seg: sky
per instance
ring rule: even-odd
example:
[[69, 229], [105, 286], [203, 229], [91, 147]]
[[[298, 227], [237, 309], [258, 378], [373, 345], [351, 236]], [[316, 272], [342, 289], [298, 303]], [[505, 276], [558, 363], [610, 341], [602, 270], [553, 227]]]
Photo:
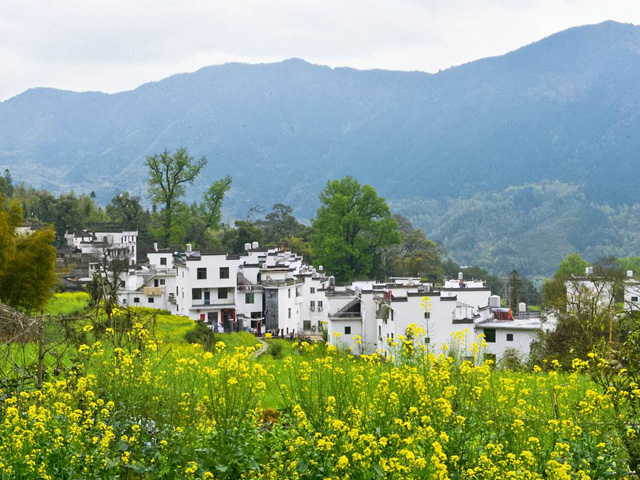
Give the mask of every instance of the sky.
[[145, 82], [159, 80], [176, 73], [194, 71], [204, 66], [234, 61], [251, 63], [272, 62], [295, 57], [319, 64], [369, 69], [416, 70], [434, 72], [484, 57], [503, 54], [570, 27], [612, 20], [640, 25], [640, 0], [247, 0], [0, 0], [0, 102], [33, 87], [52, 87], [77, 91], [117, 92], [134, 88]]

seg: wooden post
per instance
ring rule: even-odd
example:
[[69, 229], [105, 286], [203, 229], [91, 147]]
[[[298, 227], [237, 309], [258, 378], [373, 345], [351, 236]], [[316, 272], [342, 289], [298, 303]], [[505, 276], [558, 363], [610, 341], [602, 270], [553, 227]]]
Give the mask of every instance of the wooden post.
[[44, 345], [45, 341], [44, 326], [44, 320], [43, 311], [40, 312], [39, 333], [39, 352], [38, 356], [37, 379], [37, 389], [40, 390], [42, 386], [43, 377], [44, 361], [45, 352]]

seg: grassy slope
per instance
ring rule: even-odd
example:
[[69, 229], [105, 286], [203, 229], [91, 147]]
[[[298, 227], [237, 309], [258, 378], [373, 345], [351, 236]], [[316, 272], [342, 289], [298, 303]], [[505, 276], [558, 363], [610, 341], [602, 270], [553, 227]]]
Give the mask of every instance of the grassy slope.
[[90, 295], [84, 292], [67, 292], [54, 294], [47, 303], [44, 309], [44, 313], [47, 315], [52, 315], [56, 316], [60, 315], [67, 316], [81, 313], [88, 308], [90, 301]]

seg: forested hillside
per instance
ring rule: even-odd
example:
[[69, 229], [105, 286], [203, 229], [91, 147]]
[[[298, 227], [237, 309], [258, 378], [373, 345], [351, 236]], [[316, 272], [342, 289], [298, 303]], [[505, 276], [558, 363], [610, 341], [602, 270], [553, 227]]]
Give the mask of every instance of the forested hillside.
[[[228, 218], [243, 218], [251, 205], [289, 204], [299, 217], [309, 218], [319, 205], [317, 195], [329, 179], [350, 175], [372, 186], [397, 206], [396, 210], [421, 221], [429, 236], [446, 242], [456, 258], [464, 259], [473, 253], [504, 269], [519, 266], [527, 272], [546, 272], [570, 251], [634, 255], [633, 223], [640, 197], [636, 176], [640, 142], [640, 27], [609, 22], [564, 31], [504, 56], [480, 60], [435, 74], [327, 68], [296, 60], [260, 65], [232, 64], [204, 68], [195, 73], [178, 75], [119, 94], [81, 93], [35, 88], [0, 104], [0, 169], [9, 168], [16, 180], [55, 191], [93, 191], [104, 204], [117, 190], [145, 194], [147, 175], [142, 166], [145, 156], [184, 146], [196, 157], [206, 156], [210, 162], [195, 185], [193, 199], [213, 180], [228, 175], [234, 179], [224, 214]], [[546, 184], [561, 181], [570, 194], [549, 189], [528, 199], [530, 184]], [[540, 257], [539, 244], [550, 239]]]
[[430, 234], [430, 238], [441, 243], [450, 251], [459, 263], [480, 265], [493, 271], [504, 273], [514, 268], [529, 275], [549, 276], [567, 252], [577, 251], [590, 260], [611, 256], [624, 257], [640, 253], [640, 204], [613, 206], [591, 202], [580, 187], [558, 182], [509, 187], [502, 192], [480, 192], [469, 198], [440, 200], [415, 198], [391, 203], [393, 210], [404, 212], [414, 223]]

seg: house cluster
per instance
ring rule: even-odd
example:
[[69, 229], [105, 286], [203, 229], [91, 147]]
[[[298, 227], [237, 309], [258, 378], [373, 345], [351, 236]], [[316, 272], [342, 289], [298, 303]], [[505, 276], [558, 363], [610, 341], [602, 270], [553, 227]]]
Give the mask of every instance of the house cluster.
[[148, 254], [148, 262], [134, 267], [120, 277], [119, 301], [124, 305], [164, 309], [172, 313], [208, 323], [214, 331], [227, 332], [249, 330], [259, 333], [271, 333], [279, 336], [320, 335], [321, 326], [328, 322], [328, 312], [325, 308], [327, 300], [325, 293], [336, 282], [322, 271], [304, 263], [301, 257], [290, 251], [277, 248], [260, 248], [258, 242], [244, 244], [245, 250], [242, 255], [195, 251], [189, 244], [184, 252], [172, 252], [154, 247], [154, 251]]
[[[502, 307], [500, 297], [492, 293], [481, 280], [465, 279], [463, 273], [439, 286], [414, 278], [391, 278], [388, 282], [362, 281], [346, 286], [336, 286], [334, 277], [325, 274], [322, 267], [315, 268], [306, 264], [300, 256], [284, 248], [261, 248], [257, 242], [244, 244], [244, 253], [237, 255], [193, 250], [190, 245], [180, 252], [158, 249], [156, 244], [144, 263], [137, 263], [137, 231], [97, 232], [82, 231], [67, 235], [69, 255], [89, 259], [88, 280], [104, 259], [121, 259], [128, 267], [119, 275], [119, 302], [123, 305], [160, 309], [206, 323], [216, 332], [249, 331], [287, 337], [302, 336], [318, 338], [325, 329], [331, 344], [349, 346], [355, 353], [390, 352], [413, 323], [425, 332], [421, 341], [437, 350], [458, 334], [469, 348], [481, 335], [486, 343], [486, 352], [500, 359], [511, 348], [525, 357], [539, 332], [556, 328], [555, 315], [529, 311], [524, 303], [519, 304], [517, 311]], [[583, 276], [576, 276], [566, 283], [569, 310], [584, 304], [584, 298], [594, 298], [598, 309], [613, 306], [613, 283], [598, 278], [589, 267]], [[633, 279], [633, 272], [628, 272], [625, 283], [625, 309], [640, 310], [640, 282]]]
[[[607, 309], [613, 310], [615, 301], [614, 294], [614, 279], [603, 275], [594, 274], [593, 267], [586, 267], [584, 275], [575, 275], [565, 282], [565, 286], [567, 293], [567, 311], [578, 313], [601, 313]], [[624, 308], [625, 312], [640, 311], [640, 281], [635, 278], [633, 270], [627, 270], [623, 285], [623, 296]]]
[[525, 304], [521, 302], [517, 313], [501, 306], [500, 296], [493, 295], [481, 280], [465, 280], [462, 271], [457, 279], [445, 281], [443, 286], [437, 288], [431, 283], [422, 282], [419, 278], [392, 278], [389, 283], [357, 282], [347, 288], [339, 288], [327, 293], [330, 308], [328, 328], [331, 343], [341, 344], [357, 343], [361, 352], [366, 353], [377, 351], [390, 353], [406, 334], [410, 325], [414, 324], [425, 332], [419, 340], [432, 347], [436, 351], [451, 343], [454, 336], [461, 337], [461, 347], [470, 351], [474, 342], [482, 343], [481, 338], [486, 341], [486, 353], [501, 359], [510, 347], [523, 356], [529, 355], [531, 342], [541, 330], [555, 327], [554, 319], [536, 312], [528, 312]]
[[392, 278], [388, 283], [356, 282], [349, 286], [336, 286], [334, 277], [325, 274], [321, 266], [317, 269], [306, 264], [300, 256], [288, 250], [274, 247], [261, 248], [257, 242], [244, 244], [244, 251], [241, 255], [196, 251], [188, 244], [184, 252], [176, 252], [154, 248], [146, 263], [133, 266], [120, 277], [119, 301], [123, 305], [161, 309], [207, 323], [214, 331], [229, 332], [244, 330], [287, 337], [302, 336], [317, 337], [326, 328], [330, 344], [353, 346], [356, 353], [389, 352], [395, 341], [406, 332], [410, 324], [417, 324], [426, 332], [423, 341], [437, 348], [450, 341], [455, 332], [460, 332], [469, 338], [469, 347], [481, 333], [487, 342], [487, 352], [501, 358], [509, 347], [518, 350], [523, 356], [528, 354], [531, 341], [538, 332], [553, 325], [545, 316], [535, 312], [528, 312], [524, 303], [515, 314], [500, 306], [500, 297], [493, 295], [481, 280], [465, 280], [462, 272], [456, 280], [448, 280], [440, 288], [416, 278]]

